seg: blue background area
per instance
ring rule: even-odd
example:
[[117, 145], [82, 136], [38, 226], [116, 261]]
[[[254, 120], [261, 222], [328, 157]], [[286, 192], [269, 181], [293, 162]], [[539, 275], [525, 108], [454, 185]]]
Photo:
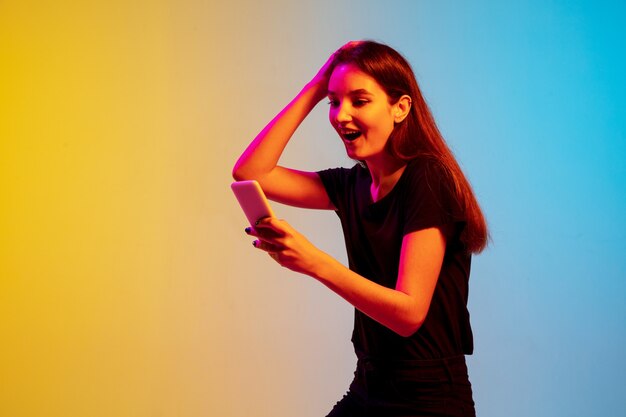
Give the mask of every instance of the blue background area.
[[623, 245], [626, 229], [626, 120], [625, 103], [626, 45], [626, 7], [623, 2], [555, 1], [495, 2], [353, 2], [345, 11], [347, 24], [339, 30], [349, 38], [369, 38], [383, 41], [399, 49], [412, 64], [441, 129], [473, 183], [490, 224], [492, 243], [485, 253], [475, 259], [471, 282], [470, 307], [476, 339], [476, 352], [469, 360], [478, 412], [480, 416], [624, 416], [626, 395], [624, 347], [626, 343], [626, 258]]
[[448, 2], [417, 6], [416, 43], [402, 49], [411, 58], [443, 132], [471, 177], [490, 224], [493, 241], [486, 253], [475, 260], [470, 304], [476, 340], [476, 354], [470, 360], [478, 412], [483, 416], [555, 416], [626, 415], [624, 409], [626, 360], [622, 357], [626, 338], [626, 309], [624, 305], [626, 258], [624, 254], [626, 199], [626, 126], [624, 109], [626, 62], [625, 6], [616, 2], [478, 2], [462, 6]]

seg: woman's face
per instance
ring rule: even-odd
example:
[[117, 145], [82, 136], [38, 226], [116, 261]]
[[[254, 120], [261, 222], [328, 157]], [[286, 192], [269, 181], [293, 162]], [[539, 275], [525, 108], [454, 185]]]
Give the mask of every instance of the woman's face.
[[389, 97], [378, 83], [371, 77], [350, 64], [336, 66], [330, 77], [328, 88], [328, 95], [330, 107], [329, 114], [329, 121], [341, 137], [349, 157], [356, 160], [373, 161], [378, 157], [386, 157], [385, 148], [386, 143], [394, 127], [395, 116], [397, 112], [397, 106], [389, 103]]

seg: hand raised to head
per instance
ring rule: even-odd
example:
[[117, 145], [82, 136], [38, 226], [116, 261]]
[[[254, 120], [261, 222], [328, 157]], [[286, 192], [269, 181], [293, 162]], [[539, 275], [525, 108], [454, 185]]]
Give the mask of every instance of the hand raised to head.
[[333, 70], [334, 70], [336, 58], [342, 51], [348, 50], [357, 46], [364, 41], [349, 41], [338, 49], [332, 54], [330, 56], [324, 64], [318, 71], [314, 78], [312, 79], [311, 84], [316, 85], [319, 91], [318, 94], [319, 100], [323, 99], [327, 95], [328, 83]]

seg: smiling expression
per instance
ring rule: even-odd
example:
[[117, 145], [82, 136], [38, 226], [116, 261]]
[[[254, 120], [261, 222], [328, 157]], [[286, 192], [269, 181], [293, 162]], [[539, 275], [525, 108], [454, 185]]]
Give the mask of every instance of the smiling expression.
[[342, 139], [349, 157], [353, 159], [366, 161], [388, 156], [385, 150], [386, 143], [393, 129], [397, 116], [397, 105], [390, 103], [389, 97], [377, 81], [354, 66], [349, 64], [344, 64], [335, 68], [329, 80], [328, 89], [328, 95], [330, 107], [329, 114], [329, 120]]

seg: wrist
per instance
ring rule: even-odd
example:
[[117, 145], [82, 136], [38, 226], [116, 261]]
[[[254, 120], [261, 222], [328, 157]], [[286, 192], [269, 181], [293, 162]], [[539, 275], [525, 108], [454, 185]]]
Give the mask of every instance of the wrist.
[[325, 284], [326, 284], [333, 275], [337, 268], [337, 265], [341, 265], [339, 262], [325, 252], [320, 251], [320, 256], [314, 264], [314, 266], [311, 270], [310, 275], [317, 280]]
[[327, 92], [328, 86], [326, 80], [320, 80], [316, 77], [307, 83], [302, 92], [307, 92], [311, 94], [315, 101], [317, 103], [322, 100], [327, 96]]

